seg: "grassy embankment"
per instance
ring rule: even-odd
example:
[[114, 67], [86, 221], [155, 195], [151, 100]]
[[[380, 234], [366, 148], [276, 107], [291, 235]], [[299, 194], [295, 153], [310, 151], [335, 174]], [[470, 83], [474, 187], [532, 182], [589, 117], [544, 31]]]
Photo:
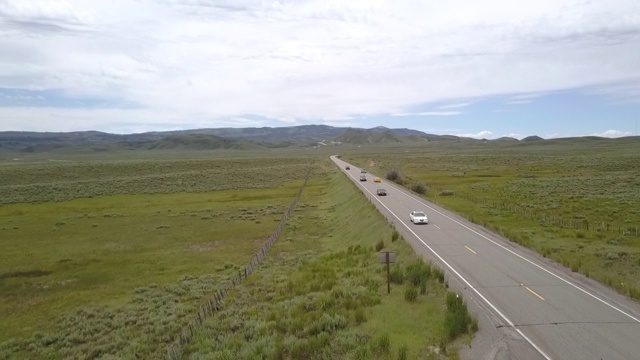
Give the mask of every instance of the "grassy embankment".
[[542, 254], [612, 287], [636, 299], [640, 299], [640, 244], [637, 232], [640, 225], [640, 147], [624, 139], [618, 140], [575, 139], [548, 143], [512, 144], [461, 144], [446, 147], [429, 144], [422, 147], [412, 147], [408, 153], [400, 149], [378, 153], [344, 155], [346, 159], [367, 167], [373, 172], [383, 176], [395, 167], [403, 174], [406, 186], [410, 188], [416, 181], [427, 185], [427, 198]]
[[[251, 259], [264, 237], [271, 233], [302, 182], [286, 180], [310, 173], [312, 180], [288, 229], [272, 250], [273, 256], [229, 299], [221, 320], [258, 306], [269, 311], [253, 317], [253, 322], [283, 325], [282, 318], [297, 325], [283, 330], [280, 345], [297, 337], [295, 349], [333, 349], [337, 340], [345, 353], [414, 354], [421, 353], [436, 358], [435, 349], [445, 349], [450, 340], [467, 331], [470, 320], [463, 305], [451, 299], [450, 312], [445, 311], [446, 290], [437, 272], [414, 266], [414, 276], [418, 295], [413, 303], [404, 301], [404, 287], [395, 287], [391, 297], [384, 295], [383, 274], [372, 246], [381, 239], [398, 252], [404, 270], [408, 263], [418, 263], [401, 241], [390, 244], [391, 231], [375, 210], [339, 175], [327, 175], [331, 165], [324, 158], [262, 159], [175, 161], [148, 161], [65, 164], [62, 171], [57, 164], [36, 164], [0, 169], [5, 174], [20, 178], [21, 187], [3, 177], [0, 191], [35, 202], [73, 197], [90, 196], [66, 201], [0, 206], [1, 253], [0, 274], [0, 358], [16, 359], [101, 358], [158, 358], [164, 356], [165, 348], [200, 303], [234, 272]], [[215, 177], [221, 182], [209, 186], [244, 188], [232, 190], [201, 192], [200, 183]], [[194, 354], [221, 350], [218, 342], [209, 349], [201, 341], [194, 345]], [[253, 342], [270, 342], [270, 333], [254, 333]], [[95, 182], [87, 191], [69, 194], [69, 189]], [[251, 328], [247, 317], [234, 318], [244, 329]], [[236, 341], [222, 342], [227, 351], [235, 351]], [[322, 312], [315, 308], [318, 299], [327, 300]], [[286, 314], [289, 305], [297, 305], [297, 312]], [[258, 286], [272, 287], [269, 293], [256, 290]], [[222, 169], [230, 169], [231, 176], [225, 177]], [[139, 178], [135, 169], [146, 169]], [[246, 295], [255, 296], [248, 305]], [[221, 327], [214, 317], [209, 320]], [[254, 165], [254, 170], [240, 171]], [[161, 181], [168, 178], [170, 186]]]

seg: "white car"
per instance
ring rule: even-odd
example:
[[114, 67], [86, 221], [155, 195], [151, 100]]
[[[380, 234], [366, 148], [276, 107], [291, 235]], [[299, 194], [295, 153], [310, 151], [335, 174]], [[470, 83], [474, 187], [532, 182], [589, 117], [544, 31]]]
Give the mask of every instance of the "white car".
[[419, 211], [412, 211], [410, 214], [410, 221], [415, 224], [428, 224], [428, 219], [427, 215], [423, 212]]

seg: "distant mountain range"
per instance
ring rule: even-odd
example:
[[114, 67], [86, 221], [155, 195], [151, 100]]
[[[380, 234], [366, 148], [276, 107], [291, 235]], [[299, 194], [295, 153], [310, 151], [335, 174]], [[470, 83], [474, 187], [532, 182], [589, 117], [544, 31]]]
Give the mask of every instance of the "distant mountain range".
[[520, 140], [508, 137], [491, 140], [483, 140], [447, 135], [436, 135], [406, 128], [390, 129], [382, 126], [369, 129], [338, 127], [322, 125], [305, 125], [292, 127], [232, 128], [197, 129], [180, 131], [150, 132], [123, 135], [92, 131], [70, 132], [0, 132], [0, 152], [44, 152], [70, 148], [87, 149], [95, 151], [124, 150], [205, 150], [228, 149], [244, 150], [268, 148], [379, 144], [442, 141], [456, 141], [527, 142], [535, 142], [545, 140], [537, 136], [530, 136]]
[[369, 129], [359, 129], [318, 125], [306, 125], [301, 126], [270, 128], [229, 128], [199, 129], [179, 131], [151, 132], [122, 135], [93, 131], [71, 132], [0, 132], [0, 151], [41, 152], [72, 148], [89, 148], [95, 151], [122, 150], [160, 150], [183, 149], [187, 150], [244, 149], [252, 149], [303, 146], [326, 146], [330, 144], [364, 144], [398, 142], [423, 141], [440, 137], [409, 129], [391, 129], [380, 127]]

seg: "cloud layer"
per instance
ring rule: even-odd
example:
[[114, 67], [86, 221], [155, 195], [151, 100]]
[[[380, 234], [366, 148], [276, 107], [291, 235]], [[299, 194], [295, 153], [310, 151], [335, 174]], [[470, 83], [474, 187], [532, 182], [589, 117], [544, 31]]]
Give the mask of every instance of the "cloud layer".
[[[42, 128], [55, 121], [61, 129], [100, 128], [128, 129], [203, 125], [209, 127], [242, 125], [248, 114], [278, 120], [284, 124], [312, 122], [338, 123], [364, 117], [387, 114], [448, 117], [464, 110], [470, 99], [502, 94], [532, 94], [580, 88], [616, 101], [637, 101], [640, 95], [640, 1], [620, 0], [594, 2], [571, 0], [542, 0], [534, 2], [452, 0], [445, 2], [408, 1], [266, 0], [130, 0], [0, 0], [0, 92], [22, 90], [36, 98], [44, 92], [56, 92], [56, 99], [34, 109], [35, 100], [11, 101], [0, 107], [0, 115], [6, 129], [32, 118], [34, 128]], [[438, 109], [413, 111], [418, 105], [447, 101]], [[514, 97], [512, 104], [531, 102], [532, 96]]]

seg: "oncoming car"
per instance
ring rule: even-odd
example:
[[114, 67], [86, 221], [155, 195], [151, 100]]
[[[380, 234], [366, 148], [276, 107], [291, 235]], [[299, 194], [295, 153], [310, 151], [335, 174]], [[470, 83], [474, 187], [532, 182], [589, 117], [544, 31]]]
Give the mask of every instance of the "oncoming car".
[[367, 181], [366, 176], [365, 175], [361, 175], [360, 177], [360, 181]]
[[380, 196], [386, 196], [387, 194], [386, 190], [384, 189], [377, 189], [377, 195]]
[[346, 168], [346, 170], [350, 170], [350, 166], [346, 166], [345, 170]]
[[381, 178], [377, 177], [375, 179], [374, 177], [374, 182], [379, 183], [381, 182]]
[[366, 169], [362, 168], [364, 169], [361, 169], [361, 173], [366, 173], [367, 172]]
[[415, 224], [428, 224], [428, 220], [427, 216], [424, 212], [420, 211], [412, 211], [410, 214], [410, 221]]

